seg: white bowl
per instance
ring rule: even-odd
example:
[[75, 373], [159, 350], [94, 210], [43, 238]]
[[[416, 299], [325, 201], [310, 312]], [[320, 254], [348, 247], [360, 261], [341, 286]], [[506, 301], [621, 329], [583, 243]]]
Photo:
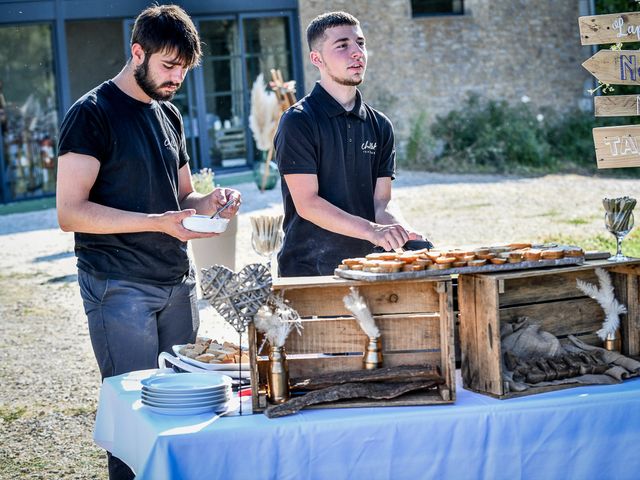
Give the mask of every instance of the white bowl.
[[223, 218], [213, 218], [213, 219], [206, 215], [194, 215], [183, 219], [182, 223], [185, 228], [192, 231], [203, 233], [221, 233], [225, 231], [229, 223], [229, 219]]

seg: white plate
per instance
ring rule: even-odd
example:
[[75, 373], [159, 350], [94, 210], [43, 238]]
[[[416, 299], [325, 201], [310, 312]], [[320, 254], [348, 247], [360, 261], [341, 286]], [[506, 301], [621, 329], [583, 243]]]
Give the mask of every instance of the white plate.
[[141, 401], [143, 405], [152, 406], [158, 408], [174, 409], [181, 408], [187, 408], [210, 407], [215, 407], [227, 403], [227, 400], [223, 399], [218, 401], [213, 401], [190, 403], [181, 403], [167, 404], [155, 402], [148, 400], [142, 399]]
[[183, 392], [171, 392], [154, 390], [143, 386], [141, 393], [145, 393], [145, 395], [154, 397], [155, 398], [163, 398], [167, 399], [172, 398], [178, 399], [181, 398], [187, 400], [195, 398], [230, 394], [226, 387], [217, 387], [214, 389], [204, 391], [200, 390]]
[[155, 413], [167, 415], [194, 415], [212, 412], [224, 412], [228, 409], [227, 403], [216, 406], [201, 407], [189, 408], [181, 408], [169, 409], [156, 407], [148, 405], [144, 405], [144, 407]]
[[[180, 359], [185, 362], [203, 369], [211, 371], [223, 371], [238, 372], [240, 369], [237, 363], [228, 363], [224, 364], [220, 363], [209, 363], [201, 362], [186, 356], [180, 353], [180, 349], [186, 345], [174, 345], [172, 348], [175, 355]], [[250, 372], [250, 363], [242, 363], [241, 368], [242, 372]]]
[[229, 222], [229, 219], [217, 217], [213, 219], [206, 215], [192, 215], [194, 216], [187, 217], [183, 219], [182, 223], [185, 228], [192, 231], [204, 233], [221, 233], [226, 230]]
[[222, 390], [231, 385], [232, 381], [228, 376], [211, 372], [191, 373], [163, 374], [141, 380], [141, 384], [150, 392], [163, 393], [213, 393]]
[[217, 393], [206, 395], [188, 395], [190, 396], [183, 395], [161, 394], [145, 391], [141, 391], [141, 398], [153, 402], [162, 403], [197, 402], [208, 401], [228, 400], [231, 396], [230, 392], [224, 391], [226, 392]]

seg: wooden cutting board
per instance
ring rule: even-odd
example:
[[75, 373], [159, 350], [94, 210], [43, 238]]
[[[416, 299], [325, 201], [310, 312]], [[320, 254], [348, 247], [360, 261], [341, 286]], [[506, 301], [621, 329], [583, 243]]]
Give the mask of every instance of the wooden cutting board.
[[[455, 274], [489, 273], [516, 270], [543, 268], [573, 265], [578, 265], [584, 263], [586, 257], [569, 257], [555, 260], [525, 261], [517, 263], [508, 263], [500, 265], [492, 264], [475, 267], [467, 267], [451, 268], [444, 270], [435, 269], [410, 272], [380, 273], [376, 273], [361, 271], [335, 269], [334, 274], [339, 277], [352, 280], [356, 280], [372, 282], [415, 279], [433, 277], [446, 277]], [[609, 257], [608, 252], [605, 258]]]

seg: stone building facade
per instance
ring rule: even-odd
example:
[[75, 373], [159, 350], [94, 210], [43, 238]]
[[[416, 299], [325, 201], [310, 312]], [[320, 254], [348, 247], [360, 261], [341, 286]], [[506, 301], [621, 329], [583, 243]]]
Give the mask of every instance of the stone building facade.
[[524, 96], [529, 97], [533, 109], [548, 106], [565, 111], [577, 108], [590, 109], [593, 102], [586, 90], [593, 87], [593, 81], [580, 64], [591, 55], [591, 49], [580, 45], [578, 16], [591, 14], [590, 2], [586, 0], [464, 0], [464, 15], [412, 17], [411, 0], [299, 0], [299, 11], [306, 92], [310, 91], [318, 77], [317, 71], [307, 59], [308, 53], [304, 32], [311, 19], [325, 11], [342, 10], [350, 12], [360, 20], [367, 42], [370, 63], [362, 90], [368, 102], [386, 113], [395, 124], [400, 149], [406, 139], [412, 123], [422, 111], [431, 123], [437, 116], [460, 107], [469, 93], [474, 92], [489, 98], [518, 102]]

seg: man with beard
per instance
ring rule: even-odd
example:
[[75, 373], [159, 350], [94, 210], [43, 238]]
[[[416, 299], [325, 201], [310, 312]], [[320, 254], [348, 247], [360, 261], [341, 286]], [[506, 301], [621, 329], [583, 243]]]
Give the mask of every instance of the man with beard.
[[307, 40], [310, 51], [310, 62], [319, 69], [320, 79], [313, 91], [285, 112], [280, 121], [275, 139], [276, 159], [283, 180], [282, 189], [285, 214], [284, 225], [285, 237], [278, 259], [280, 275], [288, 276], [330, 275], [344, 257], [362, 256], [371, 252], [374, 245], [389, 250], [401, 247], [409, 240], [421, 239], [419, 235], [400, 224], [388, 208], [391, 197], [391, 182], [395, 174], [395, 152], [393, 126], [386, 116], [364, 103], [357, 87], [363, 81], [367, 63], [367, 53], [364, 35], [356, 18], [346, 12], [330, 12], [316, 17], [307, 28]]
[[[228, 217], [235, 215], [240, 203], [239, 191], [218, 188], [206, 196], [193, 192], [182, 120], [178, 110], [169, 102], [180, 87], [188, 70], [199, 63], [201, 55], [200, 39], [193, 22], [181, 8], [170, 5], [149, 7], [137, 17], [132, 33], [131, 57], [120, 73], [81, 97], [67, 113], [61, 127], [57, 184], [57, 205], [60, 228], [74, 232], [79, 282], [94, 352], [103, 378], [136, 370], [155, 368], [159, 352], [170, 351], [172, 345], [194, 342], [199, 323], [194, 275], [187, 253], [187, 240], [216, 235], [195, 233], [184, 228], [181, 220], [197, 212], [209, 215], [232, 198], [236, 203], [223, 214]], [[109, 478], [133, 478], [133, 473], [123, 462], [109, 454]]]

